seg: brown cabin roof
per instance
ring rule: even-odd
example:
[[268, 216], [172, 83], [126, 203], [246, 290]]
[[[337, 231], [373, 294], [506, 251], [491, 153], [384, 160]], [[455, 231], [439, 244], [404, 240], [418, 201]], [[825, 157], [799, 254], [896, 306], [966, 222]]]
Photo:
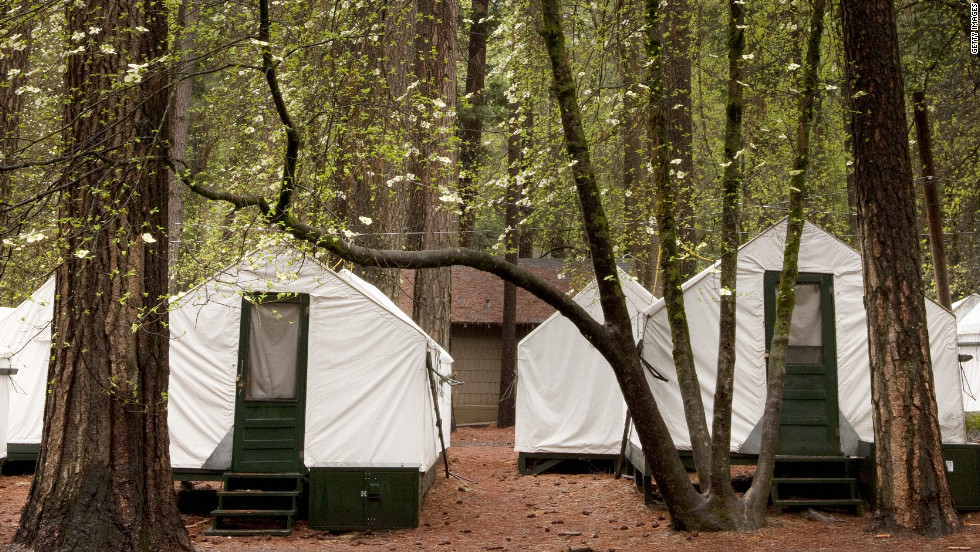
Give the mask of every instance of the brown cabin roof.
[[[451, 315], [452, 323], [477, 324], [502, 324], [503, 291], [504, 283], [498, 276], [468, 267], [454, 266], [452, 270], [452, 306]], [[567, 275], [559, 278], [566, 266], [566, 260], [546, 258], [544, 259], [520, 259], [518, 264], [548, 281], [567, 294], [573, 279]], [[524, 290], [517, 288], [517, 324], [540, 324], [554, 313], [555, 309]], [[411, 314], [414, 271], [402, 269], [398, 305], [406, 312]]]

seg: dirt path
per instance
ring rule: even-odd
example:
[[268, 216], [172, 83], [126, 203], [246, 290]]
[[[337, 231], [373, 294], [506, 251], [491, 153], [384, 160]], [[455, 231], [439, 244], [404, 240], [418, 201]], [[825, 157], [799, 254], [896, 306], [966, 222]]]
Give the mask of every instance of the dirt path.
[[[865, 532], [868, 518], [833, 513], [836, 523], [815, 522], [793, 513], [772, 517], [767, 528], [751, 533], [691, 534], [668, 529], [664, 512], [647, 508], [630, 481], [603, 474], [520, 476], [517, 471], [517, 455], [513, 450], [513, 430], [463, 428], [452, 435], [451, 470], [475, 482], [440, 477], [424, 499], [421, 527], [411, 530], [338, 534], [311, 530], [302, 521], [290, 537], [205, 537], [202, 532], [210, 519], [203, 515], [184, 516], [198, 551], [247, 552], [362, 551], [541, 551], [566, 552], [573, 547], [590, 547], [594, 552], [662, 550], [735, 551], [826, 551], [841, 552], [854, 550], [915, 551], [980, 550], [980, 514], [964, 515], [964, 531], [953, 537], [932, 540], [919, 537], [897, 536], [881, 537]], [[0, 545], [11, 540], [30, 482], [30, 476], [7, 476], [0, 478]]]

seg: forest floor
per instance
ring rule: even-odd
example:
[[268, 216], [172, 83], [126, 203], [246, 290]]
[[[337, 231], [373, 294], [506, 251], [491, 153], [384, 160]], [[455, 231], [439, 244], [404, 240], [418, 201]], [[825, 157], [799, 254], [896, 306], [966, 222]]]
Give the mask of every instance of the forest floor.
[[[337, 533], [312, 530], [301, 520], [289, 537], [207, 537], [202, 533], [210, 520], [205, 513], [183, 515], [197, 551], [235, 552], [371, 551], [538, 551], [565, 552], [575, 549], [598, 552], [663, 550], [734, 551], [855, 551], [859, 550], [910, 551], [980, 550], [980, 513], [963, 514], [964, 529], [955, 536], [933, 539], [909, 535], [888, 535], [868, 533], [869, 515], [855, 516], [840, 512], [822, 512], [823, 522], [807, 511], [771, 515], [766, 528], [746, 533], [690, 533], [671, 530], [662, 509], [645, 507], [642, 496], [629, 479], [615, 479], [607, 473], [518, 475], [517, 455], [513, 450], [513, 429], [485, 428], [462, 428], [453, 434], [449, 456], [451, 471], [473, 481], [440, 476], [424, 498], [420, 527], [409, 530]], [[0, 546], [11, 540], [30, 486], [30, 475], [0, 476]]]

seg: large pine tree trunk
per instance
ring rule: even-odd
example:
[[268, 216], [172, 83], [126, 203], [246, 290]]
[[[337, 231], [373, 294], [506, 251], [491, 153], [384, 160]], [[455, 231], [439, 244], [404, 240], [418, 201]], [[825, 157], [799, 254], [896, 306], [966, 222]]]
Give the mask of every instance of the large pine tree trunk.
[[[415, 77], [419, 83], [419, 103], [415, 107], [432, 126], [420, 126], [416, 130], [414, 145], [419, 151], [413, 164], [416, 181], [411, 193], [408, 217], [410, 233], [409, 249], [438, 249], [453, 245], [451, 205], [439, 199], [455, 187], [455, 161], [457, 154], [450, 141], [454, 125], [452, 112], [456, 103], [456, 75], [455, 64], [457, 48], [456, 26], [458, 7], [457, 0], [417, 0], [419, 15], [415, 32]], [[413, 306], [413, 319], [444, 348], [449, 349], [451, 268], [444, 268], [415, 271]]]
[[841, 3], [847, 72], [854, 109], [851, 116], [854, 151], [854, 170], [863, 261], [871, 369], [877, 477], [877, 502], [872, 526], [877, 529], [904, 529], [935, 535], [951, 533], [960, 526], [951, 502], [944, 469], [927, 330], [913, 182], [897, 33], [891, 0], [846, 0]]
[[476, 207], [473, 203], [476, 199], [475, 178], [479, 165], [483, 126], [483, 116], [480, 110], [485, 103], [483, 91], [485, 85], [487, 46], [487, 36], [489, 29], [489, 0], [474, 0], [472, 4], [465, 87], [464, 91], [469, 99], [471, 107], [460, 114], [461, 139], [460, 150], [460, 194], [463, 200], [459, 226], [460, 234], [460, 245], [464, 247], [473, 247], [476, 215]]
[[[509, 427], [515, 425], [516, 413], [517, 341], [516, 330], [516, 286], [510, 282], [505, 282], [503, 292], [500, 378], [497, 423], [498, 427]], [[521, 173], [523, 141], [521, 137], [521, 103], [512, 103], [507, 145], [508, 159], [508, 178], [505, 196], [505, 258], [507, 262], [517, 264], [519, 235], [518, 227], [518, 202], [520, 198], [520, 184], [518, 178]]]
[[[164, 162], [166, 79], [161, 75], [144, 75], [142, 81], [126, 87], [115, 87], [131, 63], [145, 63], [166, 53], [167, 16], [160, 3], [89, 0], [68, 5], [68, 33], [85, 35], [77, 45], [85, 49], [68, 57], [64, 84], [69, 95], [65, 110], [64, 149], [76, 159], [64, 174], [60, 213], [64, 263], [58, 268], [53, 327], [54, 356], [49, 369], [44, 431], [37, 470], [14, 543], [32, 550], [51, 552], [175, 551], [193, 549], [176, 508], [169, 458], [166, 405], [168, 378], [167, 274], [167, 174]], [[98, 157], [86, 153], [94, 148], [106, 153]]]

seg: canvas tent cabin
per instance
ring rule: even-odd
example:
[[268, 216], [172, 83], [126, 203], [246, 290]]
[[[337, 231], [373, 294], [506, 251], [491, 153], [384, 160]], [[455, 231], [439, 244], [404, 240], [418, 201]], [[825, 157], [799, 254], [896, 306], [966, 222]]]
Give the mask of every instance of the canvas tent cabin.
[[[866, 455], [873, 439], [871, 389], [861, 255], [826, 232], [807, 222], [803, 230], [795, 308], [791, 332], [778, 453], [783, 458], [840, 459], [844, 478], [854, 476], [846, 458]], [[766, 357], [774, 320], [776, 290], [782, 265], [786, 226], [785, 219], [739, 248], [737, 268], [736, 360], [730, 449], [734, 457], [753, 461], [759, 451], [762, 417], [766, 395]], [[712, 417], [717, 362], [721, 288], [718, 262], [685, 283], [683, 289], [696, 368], [709, 424]], [[966, 441], [955, 332], [955, 318], [936, 302], [926, 300], [926, 314], [943, 442], [954, 448]], [[691, 445], [671, 352], [672, 342], [664, 300], [659, 300], [646, 310], [643, 357], [668, 379], [667, 383], [647, 378], [677, 448], [690, 451]], [[635, 432], [630, 434], [630, 458], [636, 465], [643, 462]], [[845, 499], [856, 499], [853, 483], [841, 491]], [[773, 501], [779, 509], [779, 482], [774, 483]], [[972, 485], [977, 486], [975, 470]]]
[[[448, 447], [450, 356], [379, 291], [348, 271], [337, 273], [294, 250], [285, 248], [256, 252], [173, 300], [171, 308], [170, 385], [168, 400], [171, 462], [178, 480], [224, 480], [212, 534], [238, 534], [255, 530], [236, 529], [235, 520], [262, 512], [278, 533], [289, 532], [308, 481], [310, 525], [324, 530], [417, 525], [422, 494], [435, 475], [444, 445]], [[21, 355], [35, 348], [39, 353], [21, 358], [22, 371], [16, 377], [24, 391], [20, 404], [38, 410], [21, 416], [11, 435], [27, 442], [40, 443], [47, 361], [50, 351], [51, 290], [40, 289], [17, 334], [28, 338]]]
[[958, 350], [961, 359], [963, 400], [965, 412], [980, 412], [980, 309], [974, 308], [963, 317], [958, 319], [957, 330]]
[[[538, 473], [565, 459], [614, 459], [619, 455], [626, 418], [626, 407], [619, 385], [609, 364], [569, 320], [559, 313], [555, 313], [523, 339], [518, 346], [518, 368], [515, 428], [515, 449], [518, 453], [522, 473]], [[642, 328], [641, 311], [651, 303], [652, 295], [624, 272], [619, 273], [633, 325], [634, 337], [639, 339]], [[596, 285], [594, 280], [574, 297], [575, 301], [600, 322], [603, 318]]]
[[17, 372], [9, 376], [9, 401], [6, 409], [7, 419], [7, 433], [4, 441], [7, 449], [7, 459], [11, 461], [32, 461], [36, 459], [41, 437], [48, 365], [51, 354], [51, 324], [55, 291], [54, 277], [48, 280], [29, 297], [0, 320], [0, 349], [10, 353], [10, 367]]
[[[177, 472], [189, 478], [221, 473], [228, 493], [234, 493], [249, 477], [241, 474], [261, 474], [266, 482], [277, 478], [290, 490], [296, 490], [301, 474], [310, 473], [310, 525], [322, 529], [416, 526], [422, 491], [435, 473], [442, 449], [441, 437], [448, 447], [449, 389], [443, 378], [450, 375], [452, 358], [379, 291], [349, 272], [335, 273], [309, 257], [287, 250], [258, 252], [178, 298], [171, 313], [172, 340], [169, 420], [172, 464]], [[221, 502], [212, 534], [236, 533], [225, 525], [233, 520], [228, 503]]]

